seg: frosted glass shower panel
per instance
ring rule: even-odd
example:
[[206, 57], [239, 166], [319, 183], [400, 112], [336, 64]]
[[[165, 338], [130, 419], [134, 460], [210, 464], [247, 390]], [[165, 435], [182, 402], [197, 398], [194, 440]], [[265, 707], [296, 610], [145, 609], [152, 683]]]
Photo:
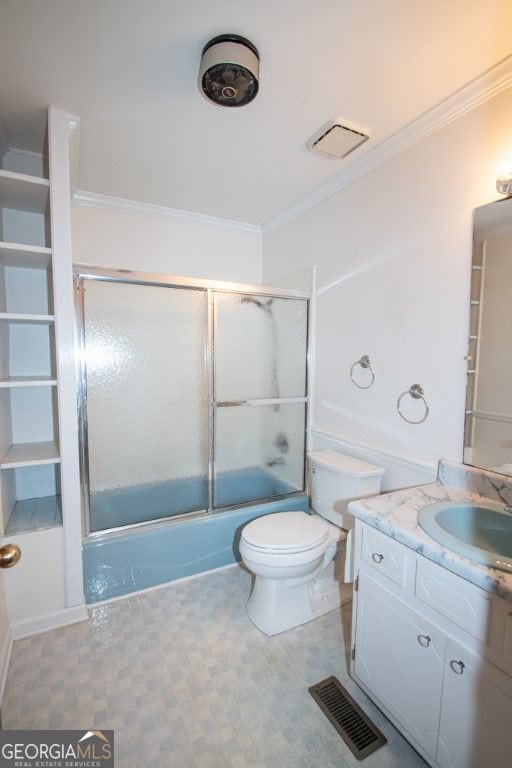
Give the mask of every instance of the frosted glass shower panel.
[[247, 294], [216, 292], [214, 321], [215, 333], [215, 392], [217, 401], [303, 397], [306, 393], [307, 316], [308, 300]]
[[206, 364], [207, 332], [207, 296], [206, 291], [96, 280], [84, 280], [84, 310], [86, 405], [91, 531], [97, 531], [208, 508], [208, 423], [209, 391]]
[[305, 403], [287, 403], [278, 405], [248, 405], [217, 407], [215, 417], [214, 504], [216, 508], [263, 499], [268, 499], [304, 490], [305, 407]]

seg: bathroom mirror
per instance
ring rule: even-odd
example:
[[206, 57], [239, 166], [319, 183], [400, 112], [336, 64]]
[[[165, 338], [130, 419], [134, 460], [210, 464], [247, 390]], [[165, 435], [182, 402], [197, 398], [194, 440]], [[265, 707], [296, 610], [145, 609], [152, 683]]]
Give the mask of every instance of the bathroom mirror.
[[474, 219], [470, 316], [464, 449], [464, 463], [512, 475], [512, 219], [512, 197], [477, 208]]

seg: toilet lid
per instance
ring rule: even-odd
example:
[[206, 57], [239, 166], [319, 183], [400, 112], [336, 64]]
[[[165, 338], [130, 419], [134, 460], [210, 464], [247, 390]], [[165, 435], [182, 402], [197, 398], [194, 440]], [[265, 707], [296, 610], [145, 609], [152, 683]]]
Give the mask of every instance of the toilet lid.
[[314, 548], [327, 539], [329, 530], [328, 524], [321, 518], [307, 514], [301, 511], [275, 513], [260, 517], [247, 524], [242, 531], [242, 537], [247, 544], [253, 548], [281, 552], [299, 552]]

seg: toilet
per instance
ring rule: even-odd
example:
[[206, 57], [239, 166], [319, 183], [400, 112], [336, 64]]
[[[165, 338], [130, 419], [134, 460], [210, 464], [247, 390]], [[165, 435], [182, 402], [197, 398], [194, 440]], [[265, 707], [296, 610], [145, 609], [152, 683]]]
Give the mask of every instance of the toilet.
[[240, 553], [244, 564], [255, 576], [247, 607], [249, 618], [261, 631], [270, 636], [307, 622], [351, 600], [352, 594], [350, 563], [346, 561], [346, 533], [354, 527], [354, 518], [346, 511], [350, 500], [379, 494], [384, 469], [330, 450], [319, 450], [308, 453], [312, 515], [302, 511], [280, 512], [260, 517], [248, 523], [242, 530], [240, 542]]

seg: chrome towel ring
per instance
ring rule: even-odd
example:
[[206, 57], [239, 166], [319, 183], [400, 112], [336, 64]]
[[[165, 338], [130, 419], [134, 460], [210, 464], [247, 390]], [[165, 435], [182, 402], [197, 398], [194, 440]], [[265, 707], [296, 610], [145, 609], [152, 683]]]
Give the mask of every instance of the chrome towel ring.
[[[368, 355], [363, 355], [360, 359], [353, 363], [350, 369], [350, 377], [355, 386], [361, 389], [366, 389], [370, 388], [373, 384], [375, 380], [375, 374], [371, 365], [370, 359]], [[356, 366], [361, 366], [361, 368], [369, 370], [371, 378], [368, 384], [364, 385], [359, 384], [354, 378], [353, 373]]]
[[[423, 387], [419, 384], [413, 384], [410, 388], [402, 393], [397, 400], [397, 409], [400, 416], [407, 422], [411, 424], [421, 424], [426, 420], [429, 414], [429, 406], [424, 393]], [[411, 420], [405, 416], [401, 409], [401, 404], [402, 400], [406, 395], [410, 395], [414, 399], [423, 401], [425, 408], [425, 412], [422, 418], [418, 420]]]

